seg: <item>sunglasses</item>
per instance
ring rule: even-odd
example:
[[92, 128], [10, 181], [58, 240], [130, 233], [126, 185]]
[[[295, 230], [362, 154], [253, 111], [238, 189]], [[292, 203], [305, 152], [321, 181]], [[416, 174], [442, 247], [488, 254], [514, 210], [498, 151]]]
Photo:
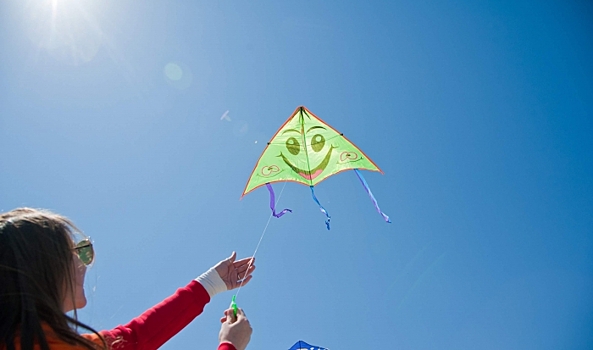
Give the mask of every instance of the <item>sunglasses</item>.
[[75, 248], [74, 249], [79, 257], [83, 264], [88, 266], [89, 265], [94, 261], [94, 249], [89, 237], [76, 244]]

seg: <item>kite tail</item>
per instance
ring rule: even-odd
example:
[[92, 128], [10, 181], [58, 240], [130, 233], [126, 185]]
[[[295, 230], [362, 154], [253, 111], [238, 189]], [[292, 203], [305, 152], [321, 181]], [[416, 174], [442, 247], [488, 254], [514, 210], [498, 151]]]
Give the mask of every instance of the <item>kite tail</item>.
[[378, 213], [380, 213], [384, 219], [387, 223], [391, 223], [390, 217], [383, 213], [379, 207], [377, 202], [368, 185], [363, 176], [358, 169], [353, 169], [357, 175], [362, 184], [372, 201]]
[[327, 229], [330, 230], [330, 223], [331, 217], [325, 208], [321, 205], [319, 201], [315, 195], [314, 190], [314, 186], [310, 186], [310, 187], [312, 194], [313, 199], [318, 205], [322, 213], [323, 213], [326, 215], [327, 219], [325, 222]]
[[275, 194], [273, 189], [270, 183], [266, 183], [266, 187], [268, 188], [270, 195], [270, 208], [274, 217], [279, 218], [288, 212], [292, 212], [292, 210], [290, 209], [283, 209], [280, 213], [276, 213], [275, 206], [276, 202], [275, 201]]

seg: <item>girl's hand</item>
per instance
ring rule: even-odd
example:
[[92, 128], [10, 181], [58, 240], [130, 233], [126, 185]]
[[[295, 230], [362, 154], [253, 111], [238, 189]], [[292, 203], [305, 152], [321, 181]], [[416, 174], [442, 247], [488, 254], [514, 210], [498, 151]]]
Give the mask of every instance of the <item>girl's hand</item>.
[[230, 257], [218, 263], [214, 268], [225, 283], [228, 291], [239, 287], [241, 284], [246, 285], [251, 280], [253, 272], [255, 268], [253, 264], [255, 258], [245, 258], [235, 262], [236, 256], [236, 252], [233, 251]]

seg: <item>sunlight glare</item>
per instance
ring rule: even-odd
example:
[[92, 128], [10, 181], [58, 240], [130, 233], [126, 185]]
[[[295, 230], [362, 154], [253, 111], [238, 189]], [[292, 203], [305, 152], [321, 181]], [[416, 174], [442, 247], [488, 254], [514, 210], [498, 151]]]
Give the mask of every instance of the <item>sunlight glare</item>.
[[26, 15], [28, 35], [39, 51], [45, 51], [54, 58], [65, 63], [76, 65], [91, 61], [97, 54], [103, 42], [103, 34], [96, 20], [98, 9], [97, 2], [78, 0], [29, 0], [27, 4]]

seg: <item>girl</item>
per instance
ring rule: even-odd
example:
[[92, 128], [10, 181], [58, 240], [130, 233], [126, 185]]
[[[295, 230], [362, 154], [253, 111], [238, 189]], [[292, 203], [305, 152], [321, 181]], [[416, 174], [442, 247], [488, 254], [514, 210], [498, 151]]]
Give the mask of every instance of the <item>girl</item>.
[[[81, 233], [69, 219], [48, 211], [25, 208], [20, 208], [0, 215], [0, 350], [46, 350], [50, 349], [71, 350], [97, 350], [156, 349], [181, 330], [203, 311], [204, 307], [216, 293], [235, 288], [250, 281], [254, 267], [250, 258], [235, 261], [235, 253], [212, 268], [166, 299], [127, 324], [108, 331], [98, 332], [77, 320], [76, 310], [87, 305], [83, 287], [86, 267], [94, 261], [93, 243]], [[249, 342], [252, 329], [243, 311], [239, 309], [235, 318], [233, 311], [226, 309], [219, 335], [219, 350], [244, 350]], [[73, 328], [83, 328], [88, 334], [78, 334]], [[68, 311], [74, 311], [74, 318], [67, 315]]]

